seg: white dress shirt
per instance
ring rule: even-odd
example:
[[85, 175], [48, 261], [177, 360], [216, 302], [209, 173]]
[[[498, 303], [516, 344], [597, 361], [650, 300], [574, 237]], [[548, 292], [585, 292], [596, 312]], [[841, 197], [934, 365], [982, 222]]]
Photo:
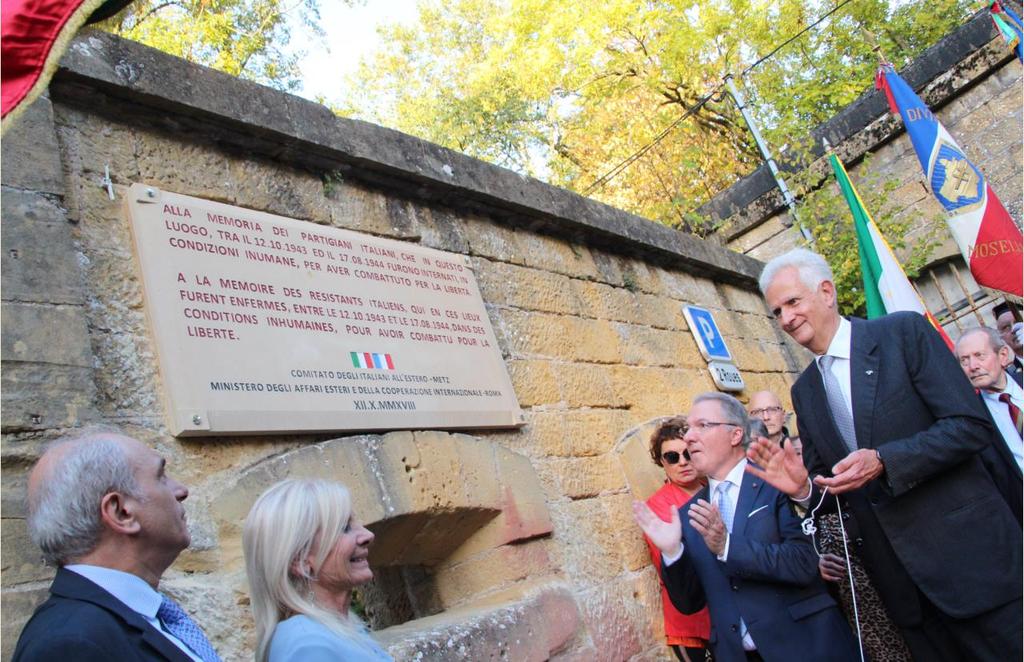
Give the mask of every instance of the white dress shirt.
[[1005, 374], [1006, 385], [1003, 391], [981, 391], [982, 398], [999, 430], [1003, 439], [1020, 467], [1024, 472], [1024, 443], [1010, 415], [1008, 406], [998, 399], [1001, 393], [1007, 393], [1015, 406], [1024, 411], [1024, 391], [1009, 374]]
[[157, 617], [157, 613], [162, 603], [163, 596], [142, 579], [134, 574], [103, 567], [82, 564], [64, 565], [66, 570], [76, 573], [94, 583], [141, 616], [157, 630], [195, 662], [204, 662], [198, 657], [184, 643], [165, 630]]

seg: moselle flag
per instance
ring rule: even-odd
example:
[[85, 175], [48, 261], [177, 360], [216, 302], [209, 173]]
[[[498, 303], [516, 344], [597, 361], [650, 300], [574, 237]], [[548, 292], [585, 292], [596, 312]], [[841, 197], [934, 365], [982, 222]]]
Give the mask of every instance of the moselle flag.
[[1020, 18], [1010, 7], [1005, 7], [997, 0], [990, 5], [990, 15], [995, 26], [1006, 42], [1014, 51], [1020, 61], [1024, 62], [1024, 26]]
[[901, 116], [933, 196], [947, 212], [947, 224], [975, 279], [981, 285], [1020, 296], [1024, 295], [1024, 273], [1021, 268], [1024, 245], [1021, 233], [979, 169], [967, 158], [956, 142], [922, 101], [895, 71], [891, 64], [883, 64], [878, 71], [875, 88], [884, 90], [892, 112]]
[[926, 317], [952, 351], [954, 346], [951, 340], [926, 307], [920, 296], [907, 277], [894, 253], [867, 209], [849, 178], [844, 166], [833, 153], [828, 156], [836, 180], [852, 214], [856, 233], [863, 280], [868, 320], [898, 311], [909, 311], [916, 312]]

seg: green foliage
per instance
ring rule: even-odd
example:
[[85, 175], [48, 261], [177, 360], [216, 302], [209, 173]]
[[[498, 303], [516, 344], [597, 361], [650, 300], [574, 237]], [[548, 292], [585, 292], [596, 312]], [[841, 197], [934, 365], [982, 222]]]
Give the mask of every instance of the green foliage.
[[[725, 74], [737, 75], [837, 4], [820, 0], [610, 0], [591, 4], [544, 0], [420, 0], [418, 25], [382, 28], [383, 50], [365, 61], [348, 90], [343, 113], [377, 122], [556, 184], [675, 227], [704, 234], [712, 229], [692, 211], [762, 162], [730, 98], [721, 96], [720, 85]], [[963, 22], [977, 4], [959, 0], [855, 0], [745, 75], [740, 83], [774, 151], [799, 148], [800, 138], [872, 86], [877, 58], [872, 42], [899, 65]], [[645, 148], [641, 155], [615, 175], [602, 177]]]
[[319, 0], [231, 0], [137, 0], [117, 15], [100, 24], [102, 28], [124, 37], [141, 42], [190, 61], [198, 63], [281, 90], [296, 90], [300, 83], [299, 52], [285, 50], [291, 36], [288, 21], [289, 14], [293, 12], [310, 35], [322, 37], [323, 32], [319, 25]]
[[[850, 209], [833, 177], [830, 173], [820, 187], [805, 194], [799, 208], [799, 217], [813, 233], [815, 245], [814, 250], [824, 256], [834, 272], [840, 312], [845, 315], [867, 316], [857, 241]], [[893, 194], [899, 185], [898, 181], [871, 173], [870, 165], [866, 162], [857, 169], [870, 174], [853, 182], [863, 202], [881, 232], [899, 258], [909, 278], [914, 279], [925, 264], [930, 253], [941, 243], [938, 238], [945, 230], [945, 223], [941, 215], [921, 221], [915, 214], [914, 208], [904, 209], [893, 201]], [[802, 174], [803, 183], [808, 183], [815, 175], [809, 171]], [[917, 236], [910, 236], [911, 229], [924, 227]]]

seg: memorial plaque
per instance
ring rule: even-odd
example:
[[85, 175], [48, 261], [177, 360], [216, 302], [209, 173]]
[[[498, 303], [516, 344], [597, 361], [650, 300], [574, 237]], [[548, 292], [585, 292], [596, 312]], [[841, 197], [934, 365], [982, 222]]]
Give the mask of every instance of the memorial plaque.
[[276, 432], [494, 427], [522, 425], [521, 412], [474, 277], [463, 256], [182, 195], [134, 183], [126, 199], [148, 319], [157, 350], [169, 427], [175, 436]]

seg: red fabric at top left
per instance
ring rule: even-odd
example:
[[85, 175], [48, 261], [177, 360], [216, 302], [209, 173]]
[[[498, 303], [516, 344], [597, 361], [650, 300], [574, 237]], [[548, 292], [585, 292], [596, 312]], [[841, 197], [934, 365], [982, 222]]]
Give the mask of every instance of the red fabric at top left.
[[3, 0], [0, 6], [0, 73], [0, 95], [2, 99], [2, 117], [6, 117], [26, 96], [42, 75], [48, 56], [68, 21], [86, 0]]

